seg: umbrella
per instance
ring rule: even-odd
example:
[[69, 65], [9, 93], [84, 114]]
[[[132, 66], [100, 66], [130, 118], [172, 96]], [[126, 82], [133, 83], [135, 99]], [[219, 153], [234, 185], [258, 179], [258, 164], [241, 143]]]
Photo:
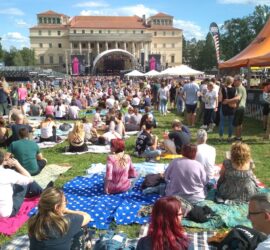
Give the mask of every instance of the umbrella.
[[140, 76], [144, 76], [144, 74], [136, 70], [134, 70], [130, 72], [124, 75], [127, 76], [135, 76], [133, 77]]

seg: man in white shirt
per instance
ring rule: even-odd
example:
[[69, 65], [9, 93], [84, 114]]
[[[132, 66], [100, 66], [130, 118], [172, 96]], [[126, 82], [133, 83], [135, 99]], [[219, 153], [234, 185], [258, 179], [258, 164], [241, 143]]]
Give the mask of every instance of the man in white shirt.
[[206, 145], [207, 139], [207, 133], [205, 130], [201, 129], [199, 129], [197, 133], [197, 151], [195, 159], [196, 160], [202, 164], [205, 168], [206, 173], [209, 179], [209, 180], [213, 179], [217, 170], [215, 167], [216, 151], [216, 150], [214, 147], [207, 144]]
[[254, 195], [250, 199], [249, 204], [248, 217], [252, 223], [254, 229], [258, 230], [260, 232], [264, 233], [269, 236], [268, 237], [265, 241], [261, 242], [257, 247], [256, 250], [263, 250], [270, 249], [270, 194], [268, 193], [262, 193]]
[[1, 192], [0, 199], [0, 218], [10, 217], [15, 216], [18, 212], [22, 204], [25, 197], [33, 197], [38, 195], [42, 193], [42, 188], [35, 182], [33, 180], [29, 172], [24, 168], [20, 164], [17, 160], [12, 158], [6, 159], [4, 153], [0, 150], [0, 188]]

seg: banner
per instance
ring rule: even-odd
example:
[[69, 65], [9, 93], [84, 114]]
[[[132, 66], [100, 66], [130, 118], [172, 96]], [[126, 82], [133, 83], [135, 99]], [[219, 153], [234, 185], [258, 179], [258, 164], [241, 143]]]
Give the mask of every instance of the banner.
[[85, 56], [83, 55], [71, 55], [72, 71], [72, 75], [78, 75], [83, 74], [85, 73], [85, 69], [86, 63]]
[[159, 54], [150, 54], [149, 56], [148, 54], [149, 70], [154, 70], [161, 71], [161, 55]]
[[217, 61], [219, 64], [220, 60], [220, 54], [219, 37], [219, 30], [218, 25], [214, 22], [212, 22], [209, 29], [214, 41], [216, 52]]

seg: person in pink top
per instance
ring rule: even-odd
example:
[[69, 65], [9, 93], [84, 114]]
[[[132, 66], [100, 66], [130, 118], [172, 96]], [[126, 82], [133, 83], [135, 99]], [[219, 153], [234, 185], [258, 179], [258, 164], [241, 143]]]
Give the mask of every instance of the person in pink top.
[[48, 116], [49, 115], [54, 116], [54, 106], [52, 105], [52, 101], [48, 101], [48, 104], [45, 109], [45, 115]]
[[19, 106], [23, 106], [26, 100], [27, 95], [28, 93], [27, 94], [27, 89], [25, 88], [23, 82], [18, 89], [18, 102]]
[[130, 156], [124, 153], [125, 148], [125, 144], [124, 140], [120, 139], [113, 139], [111, 142], [111, 150], [112, 154], [108, 156], [107, 161], [106, 173], [104, 187], [104, 191], [108, 194], [112, 194], [124, 192], [128, 190], [131, 186], [131, 182], [128, 178], [133, 178], [137, 176], [136, 170], [135, 170], [131, 160]]

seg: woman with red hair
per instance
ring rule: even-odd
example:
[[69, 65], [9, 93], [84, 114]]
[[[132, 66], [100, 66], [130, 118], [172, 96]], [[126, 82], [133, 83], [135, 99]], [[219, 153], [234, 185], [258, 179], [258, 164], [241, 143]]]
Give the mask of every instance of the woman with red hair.
[[181, 202], [174, 197], [165, 197], [160, 199], [154, 204], [151, 217], [151, 221], [147, 236], [140, 239], [137, 246], [136, 250], [181, 250], [188, 249], [189, 242], [187, 237], [184, 232], [181, 222], [183, 214], [181, 208]]
[[112, 139], [111, 142], [111, 152], [112, 154], [108, 156], [107, 161], [106, 174], [105, 178], [104, 189], [105, 193], [110, 194], [119, 193], [127, 191], [131, 187], [131, 182], [128, 178], [133, 178], [137, 176], [137, 174], [132, 163], [131, 159], [129, 155], [125, 154], [124, 149], [125, 151], [125, 144], [124, 140], [120, 139]]
[[205, 187], [208, 182], [208, 178], [206, 174], [204, 166], [199, 162], [195, 160], [197, 150], [197, 146], [193, 144], [188, 144], [183, 146], [182, 151], [183, 158], [179, 158], [172, 161], [169, 165], [165, 172], [165, 177], [166, 185], [165, 194], [166, 196], [177, 195], [181, 197], [194, 204], [205, 199], [206, 195], [205, 191]]

